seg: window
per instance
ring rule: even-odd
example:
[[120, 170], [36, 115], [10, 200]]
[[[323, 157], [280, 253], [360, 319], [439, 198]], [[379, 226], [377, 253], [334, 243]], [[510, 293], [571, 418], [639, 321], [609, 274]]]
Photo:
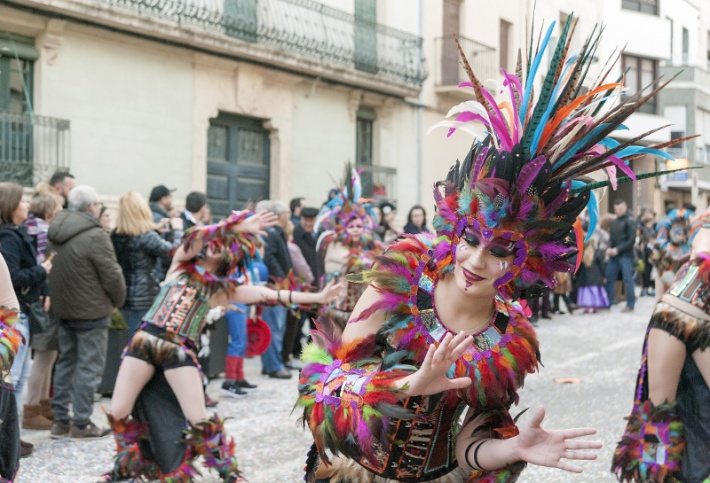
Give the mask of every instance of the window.
[[378, 73], [377, 38], [377, 19], [376, 0], [355, 0], [354, 29], [354, 63], [356, 69], [374, 74]]
[[687, 28], [682, 28], [682, 65], [687, 67], [689, 60], [689, 32]]
[[706, 49], [707, 49], [706, 55], [707, 59], [707, 68], [710, 69], [710, 31], [708, 31], [707, 36], [707, 45]]
[[22, 114], [32, 111], [33, 71], [34, 61], [37, 57], [37, 53], [34, 47], [34, 40], [0, 33], [0, 111], [9, 112], [15, 114]]
[[[653, 59], [624, 55], [622, 58], [622, 70], [626, 73], [625, 84], [627, 90], [624, 95], [630, 96], [651, 85], [657, 79], [658, 65], [658, 61]], [[642, 112], [652, 114], [657, 114], [657, 100], [655, 96], [642, 105], [638, 112]]]
[[627, 10], [631, 10], [649, 14], [658, 15], [658, 0], [622, 0], [622, 8]]
[[[363, 167], [369, 167], [373, 166], [374, 139], [374, 124], [376, 117], [374, 110], [367, 108], [362, 108], [357, 111], [356, 128], [356, 165], [358, 168]], [[373, 188], [373, 179], [371, 170], [365, 169], [361, 174], [361, 183], [364, 196], [370, 196]]]
[[500, 21], [500, 39], [499, 60], [500, 68], [506, 69], [506, 71], [510, 71], [509, 58], [510, 35], [512, 24], [502, 19]]

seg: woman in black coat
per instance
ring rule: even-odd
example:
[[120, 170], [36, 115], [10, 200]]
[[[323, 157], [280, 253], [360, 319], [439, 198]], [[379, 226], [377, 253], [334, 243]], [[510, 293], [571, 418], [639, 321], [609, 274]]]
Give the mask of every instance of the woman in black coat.
[[[0, 250], [7, 263], [15, 293], [19, 301], [21, 311], [27, 315], [30, 304], [39, 301], [40, 297], [48, 293], [46, 280], [52, 266], [51, 261], [45, 261], [41, 264], [38, 263], [36, 251], [31, 238], [22, 225], [28, 216], [29, 205], [23, 198], [23, 187], [14, 183], [0, 183]], [[26, 318], [15, 325], [25, 339], [25, 343], [20, 346], [13, 363], [11, 373], [18, 409], [21, 407], [23, 388], [30, 371], [29, 324]], [[31, 452], [31, 445], [25, 444], [23, 448], [25, 456]]]
[[154, 222], [149, 206], [138, 192], [128, 192], [120, 196], [116, 229], [110, 234], [116, 253], [117, 259], [123, 271], [127, 290], [126, 300], [120, 310], [128, 324], [130, 333], [136, 332], [141, 323], [143, 316], [151, 306], [160, 289], [161, 278], [157, 275], [156, 266], [157, 261], [168, 254], [174, 246], [162, 238], [157, 231], [158, 226]]

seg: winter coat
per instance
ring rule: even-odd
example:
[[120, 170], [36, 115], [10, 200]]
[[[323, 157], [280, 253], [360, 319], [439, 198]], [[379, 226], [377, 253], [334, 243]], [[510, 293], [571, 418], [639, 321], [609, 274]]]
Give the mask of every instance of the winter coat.
[[294, 227], [293, 238], [293, 242], [299, 247], [311, 270], [315, 278], [319, 277], [317, 271], [317, 257], [316, 250], [317, 238], [313, 236], [313, 234], [305, 231], [301, 225], [299, 225]]
[[[603, 279], [605, 270], [604, 261], [604, 255], [602, 251], [591, 248], [593, 251], [593, 256], [590, 264], [581, 263], [579, 269], [576, 274], [575, 283], [577, 287], [604, 286]], [[585, 251], [588, 249], [585, 246]]]
[[293, 268], [284, 231], [280, 226], [271, 226], [266, 231], [268, 235], [265, 241], [265, 247], [264, 262], [266, 265], [271, 279], [281, 279], [287, 276], [289, 271]]
[[111, 241], [115, 250], [117, 260], [122, 269], [126, 287], [127, 294], [125, 302], [121, 308], [128, 310], [148, 310], [152, 304], [160, 289], [160, 284], [163, 280], [156, 270], [157, 262], [171, 250], [173, 245], [165, 240], [156, 231], [151, 231], [135, 236], [119, 234], [114, 230], [111, 234]]
[[40, 296], [48, 293], [46, 284], [47, 274], [43, 267], [38, 264], [37, 253], [32, 238], [27, 232], [24, 226], [0, 225], [0, 251], [6, 260], [15, 292], [20, 303], [20, 309], [27, 314], [28, 305], [39, 300]]
[[126, 294], [125, 281], [108, 234], [101, 227], [98, 220], [90, 215], [72, 210], [62, 210], [55, 218], [49, 228], [48, 237], [52, 248], [57, 252], [49, 278], [49, 288], [52, 295], [52, 312], [62, 319], [73, 321], [93, 321], [107, 317], [112, 312], [113, 308], [123, 306]]
[[618, 250], [617, 256], [632, 258], [634, 254], [633, 250], [636, 240], [637, 221], [628, 213], [611, 221], [609, 246]]

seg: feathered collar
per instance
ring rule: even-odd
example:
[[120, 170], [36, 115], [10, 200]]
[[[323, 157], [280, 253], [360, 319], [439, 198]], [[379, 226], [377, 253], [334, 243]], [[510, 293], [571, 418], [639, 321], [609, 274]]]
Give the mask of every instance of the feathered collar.
[[[435, 257], [437, 247], [436, 239], [430, 235], [421, 234], [407, 237], [394, 243], [384, 255], [378, 257], [372, 270], [357, 278], [372, 281], [381, 294], [380, 301], [358, 318], [362, 320], [378, 309], [387, 312], [385, 323], [377, 335], [378, 340], [391, 352], [406, 351], [409, 359], [418, 365], [422, 363], [429, 345], [442, 339], [449, 330], [438, 318], [435, 309], [434, 291], [438, 280], [446, 272]], [[461, 395], [469, 404], [485, 406], [511, 404], [518, 401], [517, 389], [521, 387], [526, 374], [536, 372], [539, 358], [537, 338], [532, 327], [526, 318], [519, 304], [497, 297], [495, 316], [489, 325], [474, 335], [474, 343], [450, 370], [450, 377], [469, 376], [475, 381], [468, 389], [460, 391]]]

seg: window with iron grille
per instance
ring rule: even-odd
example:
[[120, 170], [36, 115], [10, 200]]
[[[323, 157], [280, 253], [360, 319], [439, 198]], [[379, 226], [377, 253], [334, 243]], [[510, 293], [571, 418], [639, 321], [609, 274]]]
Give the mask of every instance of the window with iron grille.
[[[636, 93], [647, 87], [646, 93], [655, 86], [654, 82], [658, 77], [658, 61], [654, 59], [640, 57], [628, 55], [622, 55], [622, 67], [625, 74], [625, 85], [627, 89], [624, 95], [631, 96]], [[644, 113], [653, 114], [657, 114], [657, 96], [654, 96], [637, 110]]]
[[358, 169], [362, 169], [361, 175], [361, 183], [364, 196], [371, 196], [373, 185], [373, 178], [371, 168], [373, 164], [374, 140], [374, 124], [376, 117], [374, 110], [366, 108], [362, 108], [357, 111], [356, 128], [356, 165]]
[[622, 8], [627, 10], [631, 10], [649, 14], [658, 15], [659, 10], [658, 5], [660, 0], [622, 0]]

